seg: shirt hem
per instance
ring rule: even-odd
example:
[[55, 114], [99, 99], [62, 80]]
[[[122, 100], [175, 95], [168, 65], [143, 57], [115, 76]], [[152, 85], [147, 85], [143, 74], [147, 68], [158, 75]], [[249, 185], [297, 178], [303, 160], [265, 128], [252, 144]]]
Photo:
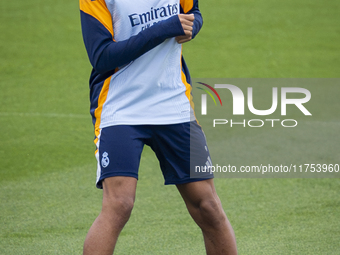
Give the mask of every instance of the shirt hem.
[[183, 123], [190, 122], [191, 120], [190, 116], [185, 118], [169, 120], [162, 120], [154, 121], [156, 120], [148, 121], [132, 121], [122, 120], [118, 120], [102, 123], [99, 128], [103, 128], [111, 126], [120, 125], [167, 125]]

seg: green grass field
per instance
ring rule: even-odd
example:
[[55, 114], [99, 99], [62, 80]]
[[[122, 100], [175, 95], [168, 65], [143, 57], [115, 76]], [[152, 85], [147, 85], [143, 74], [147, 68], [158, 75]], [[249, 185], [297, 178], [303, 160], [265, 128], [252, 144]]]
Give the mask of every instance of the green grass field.
[[[94, 155], [93, 130], [89, 112], [88, 81], [91, 68], [82, 41], [78, 5], [78, 1], [65, 1], [18, 0], [0, 2], [0, 233], [0, 254], [81, 254], [83, 241], [88, 230], [101, 208], [101, 191], [95, 188], [96, 163]], [[198, 78], [220, 78], [224, 77], [243, 78], [339, 78], [340, 54], [340, 2], [335, 0], [290, 0], [284, 1], [254, 0], [213, 0], [199, 2], [204, 19], [204, 26], [196, 39], [184, 46], [184, 54], [192, 76]], [[216, 178], [215, 184], [227, 214], [235, 230], [240, 254], [340, 254], [340, 214], [340, 179], [224, 179]], [[173, 186], [164, 186], [157, 160], [150, 149], [146, 148], [143, 153], [135, 207], [130, 220], [121, 235], [116, 248], [117, 254], [204, 254], [203, 239], [199, 230], [189, 216], [179, 194]], [[339, 155], [338, 146], [329, 149], [333, 155]], [[319, 133], [320, 138], [332, 139], [331, 135]], [[336, 135], [336, 126], [331, 128]]]

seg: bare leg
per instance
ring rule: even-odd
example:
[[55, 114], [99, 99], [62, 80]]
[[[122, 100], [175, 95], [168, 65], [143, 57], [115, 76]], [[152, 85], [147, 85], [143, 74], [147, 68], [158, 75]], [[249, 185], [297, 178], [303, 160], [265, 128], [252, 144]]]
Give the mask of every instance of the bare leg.
[[137, 179], [130, 177], [113, 177], [107, 178], [103, 181], [103, 200], [101, 212], [94, 222], [89, 231], [85, 240], [84, 246], [83, 255], [112, 255], [119, 235], [130, 216], [134, 204]]
[[182, 196], [190, 214], [194, 220], [202, 230], [207, 254], [210, 255], [233, 255], [237, 254], [237, 249], [235, 236], [232, 228], [223, 209], [219, 198], [214, 187], [213, 179], [203, 181], [195, 182], [185, 184], [177, 185], [177, 187]]

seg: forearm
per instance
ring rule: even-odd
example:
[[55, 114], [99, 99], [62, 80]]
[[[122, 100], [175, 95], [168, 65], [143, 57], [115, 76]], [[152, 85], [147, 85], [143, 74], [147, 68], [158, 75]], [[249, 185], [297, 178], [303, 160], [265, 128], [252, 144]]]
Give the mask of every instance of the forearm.
[[118, 42], [113, 41], [109, 43], [100, 56], [96, 65], [96, 69], [100, 72], [104, 72], [115, 69], [115, 68], [126, 64], [134, 60], [163, 42], [167, 39], [184, 33], [181, 25], [177, 16], [173, 16], [173, 17], [155, 24], [149, 28], [126, 40]]
[[184, 34], [182, 26], [177, 15], [165, 20], [161, 21], [133, 36], [126, 40], [117, 42], [112, 39], [112, 35], [96, 21], [82, 13], [83, 37], [90, 61], [95, 70], [100, 73], [105, 73], [115, 69], [116, 68], [124, 65], [134, 60], [163, 42], [168, 38], [169, 38]]

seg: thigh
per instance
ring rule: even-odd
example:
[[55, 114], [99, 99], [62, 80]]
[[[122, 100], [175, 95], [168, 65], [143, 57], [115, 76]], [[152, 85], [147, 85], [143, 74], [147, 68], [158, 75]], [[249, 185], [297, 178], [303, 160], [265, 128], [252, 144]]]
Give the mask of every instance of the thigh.
[[105, 178], [117, 176], [122, 176], [138, 178], [138, 172], [141, 154], [144, 146], [143, 137], [144, 134], [139, 126], [118, 125], [107, 127], [102, 129], [98, 138], [96, 157], [98, 162], [97, 165], [97, 180], [96, 185], [98, 188], [102, 188], [102, 182]]
[[195, 122], [175, 124], [170, 125], [156, 126], [152, 133], [152, 140], [151, 147], [155, 152], [160, 164], [163, 175], [165, 180], [165, 184], [180, 184], [198, 181], [213, 178], [212, 174], [208, 172], [201, 173], [194, 176], [195, 166], [204, 166], [207, 164], [211, 164], [210, 156], [205, 137], [201, 127]]
[[207, 201], [214, 201], [218, 204], [220, 204], [220, 201], [215, 189], [213, 179], [206, 179], [208, 180], [204, 180], [197, 182], [193, 182], [184, 184], [176, 185], [178, 190], [180, 193], [187, 206], [198, 207], [199, 207], [202, 202]]

